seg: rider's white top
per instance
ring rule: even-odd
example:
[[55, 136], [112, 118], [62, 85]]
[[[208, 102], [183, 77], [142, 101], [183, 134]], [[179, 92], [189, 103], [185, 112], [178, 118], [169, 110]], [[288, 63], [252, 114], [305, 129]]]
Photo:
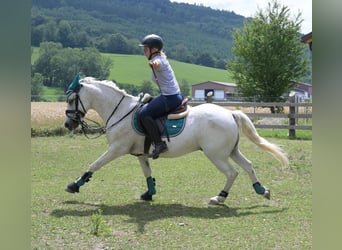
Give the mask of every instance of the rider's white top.
[[151, 61], [159, 61], [159, 68], [154, 70], [155, 74], [156, 74], [157, 80], [156, 80], [154, 75], [152, 72], [152, 80], [159, 84], [160, 89], [162, 95], [173, 95], [178, 94], [180, 93], [180, 89], [173, 70], [167, 59], [165, 55], [158, 55], [151, 59]]

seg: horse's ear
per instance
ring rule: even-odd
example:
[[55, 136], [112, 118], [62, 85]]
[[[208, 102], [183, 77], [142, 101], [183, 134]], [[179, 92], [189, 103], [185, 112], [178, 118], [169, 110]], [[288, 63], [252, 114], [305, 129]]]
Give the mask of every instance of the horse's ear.
[[73, 81], [70, 83], [66, 92], [79, 92], [80, 89], [82, 85], [79, 83], [80, 79], [80, 74], [78, 73], [75, 77]]

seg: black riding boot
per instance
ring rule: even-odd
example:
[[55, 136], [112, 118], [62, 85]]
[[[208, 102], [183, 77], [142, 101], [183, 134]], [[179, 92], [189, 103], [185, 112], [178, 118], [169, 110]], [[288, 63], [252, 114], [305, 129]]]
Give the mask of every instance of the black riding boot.
[[167, 146], [165, 142], [161, 140], [161, 137], [157, 126], [154, 120], [150, 117], [146, 117], [142, 122], [145, 129], [154, 144], [155, 148], [152, 153], [148, 156], [154, 158], [152, 159], [157, 159], [159, 156], [159, 154], [164, 152], [167, 150]]

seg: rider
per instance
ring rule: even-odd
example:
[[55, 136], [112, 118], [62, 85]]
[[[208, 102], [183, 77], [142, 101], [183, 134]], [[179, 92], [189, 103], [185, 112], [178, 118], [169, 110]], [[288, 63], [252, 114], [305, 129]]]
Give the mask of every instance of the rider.
[[160, 153], [167, 151], [167, 146], [165, 142], [161, 140], [161, 136], [155, 120], [157, 118], [165, 115], [179, 106], [183, 99], [179, 86], [172, 68], [168, 61], [164, 52], [162, 51], [163, 47], [163, 41], [161, 37], [154, 34], [150, 34], [143, 39], [139, 45], [144, 47], [144, 55], [148, 58], [150, 66], [152, 70], [152, 79], [159, 87], [161, 94], [153, 99], [148, 105], [145, 105], [139, 113], [139, 117], [147, 133], [154, 144], [154, 149], [152, 154], [148, 156], [157, 159]]

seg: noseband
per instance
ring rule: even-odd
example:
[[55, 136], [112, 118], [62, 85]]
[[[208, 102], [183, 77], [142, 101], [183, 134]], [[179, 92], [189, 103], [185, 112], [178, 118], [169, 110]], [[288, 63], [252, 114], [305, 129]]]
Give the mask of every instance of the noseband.
[[[86, 113], [84, 106], [79, 96], [78, 92], [72, 92], [76, 94], [75, 101], [75, 110], [66, 110], [65, 112], [67, 117], [72, 120], [78, 123], [81, 123], [82, 125], [82, 118], [84, 118]], [[78, 109], [79, 103], [81, 104], [83, 111], [82, 111]], [[70, 95], [73, 93], [69, 94]]]
[[[114, 109], [107, 120], [106, 123], [105, 127], [102, 126], [97, 122], [93, 120], [85, 118], [86, 112], [86, 110], [79, 96], [79, 93], [75, 91], [70, 92], [72, 93], [68, 93], [68, 97], [69, 96], [73, 93], [75, 93], [76, 97], [75, 98], [75, 109], [73, 110], [66, 110], [65, 112], [67, 117], [81, 125], [81, 127], [82, 131], [87, 138], [89, 138], [87, 135], [87, 131], [89, 131], [95, 133], [99, 133], [99, 134], [96, 138], [100, 136], [105, 133], [109, 129], [113, 127], [119, 123], [134, 111], [138, 106], [142, 97], [140, 95], [140, 99], [137, 103], [131, 110], [118, 120], [109, 126], [108, 125], [109, 121], [117, 110], [120, 105], [125, 97], [125, 95], [123, 95], [119, 102]], [[97, 125], [96, 127], [88, 125], [82, 118], [84, 118], [96, 124]], [[79, 103], [84, 111], [79, 110]]]
[[[68, 97], [69, 96], [73, 93], [75, 93], [76, 97], [75, 98], [75, 109], [73, 110], [66, 110], [65, 113], [68, 118], [81, 125], [81, 129], [85, 136], [90, 139], [94, 139], [100, 136], [106, 132], [105, 128], [100, 125], [99, 123], [95, 121], [90, 119], [86, 119], [96, 124], [96, 126], [91, 126], [86, 123], [83, 119], [84, 118], [86, 114], [86, 110], [81, 99], [80, 98], [79, 93], [75, 91], [68, 93]], [[99, 133], [99, 135], [91, 138], [88, 135], [89, 132], [94, 133]], [[80, 104], [83, 110], [83, 111], [79, 110], [79, 104]]]

